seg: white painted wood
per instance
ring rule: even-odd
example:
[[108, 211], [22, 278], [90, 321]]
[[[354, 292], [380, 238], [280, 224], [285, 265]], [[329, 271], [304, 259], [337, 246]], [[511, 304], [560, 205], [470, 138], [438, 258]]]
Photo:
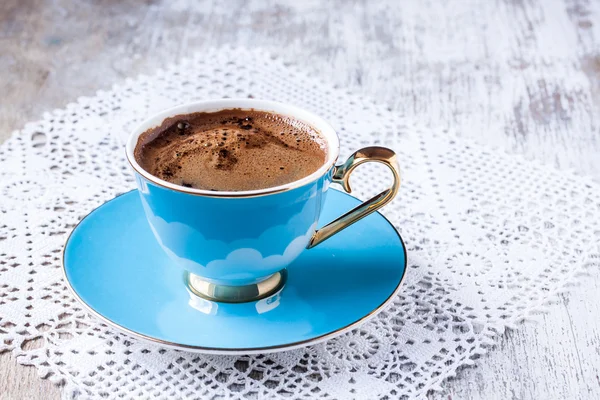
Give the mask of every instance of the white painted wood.
[[[600, 2], [591, 0], [399, 1], [287, 1], [178, 1], [120, 2], [20, 1], [10, 0], [0, 3], [0, 139], [29, 120], [39, 118], [42, 112], [141, 72], [150, 73], [167, 61], [176, 61], [188, 53], [219, 45], [263, 46], [344, 87], [361, 92], [386, 103], [409, 119], [427, 126], [451, 129], [461, 135], [498, 146], [558, 166], [593, 175], [600, 183]], [[596, 273], [573, 293], [563, 296], [538, 323], [526, 323], [505, 335], [498, 347], [446, 384], [444, 393], [431, 394], [431, 398], [478, 399], [600, 399], [600, 273]], [[0, 359], [0, 392], [7, 398], [24, 398], [22, 387], [5, 381], [26, 380], [33, 393], [45, 393], [45, 398], [58, 398], [58, 391], [40, 383], [25, 367], [15, 366], [13, 358], [3, 355]]]

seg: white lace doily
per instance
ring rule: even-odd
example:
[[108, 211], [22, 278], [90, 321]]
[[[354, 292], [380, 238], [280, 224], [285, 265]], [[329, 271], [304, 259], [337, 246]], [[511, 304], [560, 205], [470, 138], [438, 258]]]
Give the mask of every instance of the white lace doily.
[[[589, 266], [598, 262], [600, 237], [600, 189], [588, 180], [454, 138], [448, 133], [420, 127], [396, 116], [391, 110], [305, 75], [264, 52], [222, 48], [190, 59], [150, 77], [143, 76], [45, 115], [42, 121], [29, 124], [0, 147], [0, 350], [14, 350], [20, 363], [36, 365], [41, 376], [66, 385], [65, 397], [97, 398], [261, 398], [311, 399], [419, 398], [436, 389], [461, 366], [475, 362], [506, 328], [541, 311], [560, 292], [568, 289]], [[403, 290], [390, 307], [364, 326], [339, 338], [309, 348], [263, 356], [207, 356], [165, 349], [122, 335], [89, 316], [69, 294], [61, 275], [61, 252], [68, 233], [83, 216], [107, 200], [134, 187], [131, 170], [125, 160], [124, 141], [134, 126], [152, 113], [177, 104], [201, 99], [248, 96], [290, 102], [323, 116], [339, 130], [343, 158], [360, 147], [372, 144], [388, 145], [398, 152], [404, 179], [398, 198], [382, 211], [403, 235], [408, 248], [409, 266]], [[383, 188], [388, 178], [385, 169], [365, 165], [353, 178], [354, 194], [363, 198]]]

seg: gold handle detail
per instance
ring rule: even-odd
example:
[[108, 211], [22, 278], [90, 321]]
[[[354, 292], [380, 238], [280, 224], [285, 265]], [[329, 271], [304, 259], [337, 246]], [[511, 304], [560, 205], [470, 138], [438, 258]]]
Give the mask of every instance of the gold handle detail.
[[353, 170], [360, 165], [366, 162], [378, 162], [384, 164], [392, 171], [394, 180], [392, 186], [379, 194], [361, 204], [315, 232], [306, 248], [311, 248], [321, 243], [340, 231], [379, 209], [391, 201], [397, 193], [400, 185], [400, 171], [395, 152], [390, 149], [382, 147], [366, 147], [356, 152], [348, 158], [344, 164], [335, 167], [333, 178], [333, 182], [341, 184], [344, 189], [348, 194], [352, 191], [349, 182], [349, 178]]

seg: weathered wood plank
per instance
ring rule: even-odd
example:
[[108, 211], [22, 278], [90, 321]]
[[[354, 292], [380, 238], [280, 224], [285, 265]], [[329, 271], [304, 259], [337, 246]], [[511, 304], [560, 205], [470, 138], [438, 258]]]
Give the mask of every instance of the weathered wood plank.
[[[175, 61], [189, 53], [224, 44], [268, 47], [341, 86], [363, 92], [393, 106], [408, 119], [433, 127], [437, 126], [565, 168], [572, 168], [600, 179], [600, 143], [599, 136], [600, 98], [600, 1], [559, 0], [514, 2], [499, 0], [494, 2], [425, 0], [401, 2], [335, 1], [326, 2], [264, 1], [148, 1], [145, 5], [136, 1], [82, 2], [30, 0], [9, 0], [0, 3], [0, 141], [28, 121], [40, 117], [43, 112], [138, 73], [150, 73], [165, 62]], [[599, 368], [600, 362], [600, 280], [597, 273], [574, 293], [561, 298], [548, 316], [505, 335], [497, 350], [481, 359], [477, 368], [466, 369], [447, 385], [447, 391], [432, 398], [595, 398], [600, 392]], [[58, 398], [58, 391], [26, 367], [16, 366], [14, 358], [5, 354], [0, 357], [0, 391], [6, 398]]]
[[42, 399], [52, 400], [60, 398], [60, 389], [48, 380], [41, 379], [38, 375], [38, 371], [32, 367], [25, 367], [18, 364], [13, 354], [8, 351], [0, 355], [0, 400], [19, 400]]
[[600, 274], [596, 272], [592, 277], [570, 294], [560, 298], [549, 314], [541, 316], [537, 322], [523, 324], [518, 331], [510, 331], [505, 334], [500, 344], [493, 352], [482, 358], [475, 368], [464, 369], [458, 376], [448, 383], [446, 393], [432, 395], [431, 399], [480, 399], [489, 398], [534, 399], [596, 399], [600, 390], [599, 368], [600, 334], [597, 321], [600, 310], [598, 299]]

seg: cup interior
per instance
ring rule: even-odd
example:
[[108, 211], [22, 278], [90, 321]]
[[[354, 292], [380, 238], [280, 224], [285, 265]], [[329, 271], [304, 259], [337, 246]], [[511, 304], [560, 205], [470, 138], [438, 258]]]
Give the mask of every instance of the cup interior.
[[[339, 153], [339, 139], [333, 127], [322, 118], [310, 112], [294, 106], [272, 101], [252, 99], [222, 99], [218, 100], [201, 101], [177, 106], [166, 110], [147, 119], [134, 129], [130, 135], [126, 147], [127, 159], [137, 173], [149, 181], [170, 189], [197, 195], [202, 195], [214, 197], [248, 197], [276, 193], [302, 186], [316, 180], [328, 172], [337, 160]], [[323, 165], [316, 171], [302, 179], [278, 186], [255, 190], [245, 191], [211, 191], [180, 186], [163, 180], [149, 173], [140, 166], [135, 159], [134, 152], [140, 135], [150, 129], [158, 126], [166, 119], [173, 116], [198, 112], [214, 112], [234, 108], [270, 112], [293, 118], [305, 122], [318, 131], [327, 142], [327, 156]]]

